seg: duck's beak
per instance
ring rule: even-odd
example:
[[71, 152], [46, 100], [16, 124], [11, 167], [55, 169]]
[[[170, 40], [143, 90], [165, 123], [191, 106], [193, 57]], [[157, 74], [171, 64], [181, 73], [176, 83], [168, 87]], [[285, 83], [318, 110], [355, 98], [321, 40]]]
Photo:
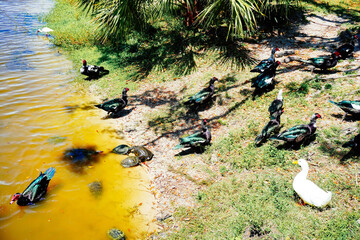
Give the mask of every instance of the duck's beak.
[[291, 163], [295, 164], [298, 164], [298, 161], [294, 161]]
[[12, 204], [16, 201], [14, 200], [12, 200], [11, 199], [10, 204]]

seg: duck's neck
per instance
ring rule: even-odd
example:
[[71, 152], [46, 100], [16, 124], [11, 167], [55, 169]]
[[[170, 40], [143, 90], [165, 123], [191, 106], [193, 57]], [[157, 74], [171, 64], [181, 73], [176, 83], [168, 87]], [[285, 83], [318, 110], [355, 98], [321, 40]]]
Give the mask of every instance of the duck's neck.
[[301, 172], [297, 174], [299, 175], [296, 176], [296, 178], [306, 179], [306, 178], [308, 174], [309, 166], [307, 165], [305, 166], [301, 166], [302, 168]]
[[126, 92], [122, 94], [122, 99], [127, 102], [128, 98], [127, 93]]

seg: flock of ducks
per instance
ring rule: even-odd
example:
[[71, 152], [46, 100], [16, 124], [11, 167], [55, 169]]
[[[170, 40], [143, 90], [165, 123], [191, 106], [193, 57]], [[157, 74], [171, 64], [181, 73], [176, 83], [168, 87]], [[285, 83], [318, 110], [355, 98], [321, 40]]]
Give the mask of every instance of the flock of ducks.
[[[300, 145], [313, 136], [316, 130], [316, 120], [322, 117], [319, 113], [314, 113], [311, 118], [309, 124], [305, 124], [297, 125], [279, 133], [280, 127], [280, 117], [284, 113], [283, 104], [282, 90], [280, 90], [277, 97], [270, 105], [268, 109], [270, 119], [255, 140], [255, 144], [258, 146], [262, 144], [267, 140], [275, 140], [284, 141], [291, 145]], [[293, 187], [295, 191], [305, 203], [318, 207], [324, 207], [331, 201], [332, 194], [323, 190], [314, 183], [307, 179], [309, 166], [306, 160], [301, 159], [293, 163], [301, 165], [302, 171], [295, 176], [293, 183]], [[23, 192], [14, 194], [10, 203], [17, 202], [18, 205], [23, 206], [33, 204], [43, 199], [46, 193], [49, 182], [55, 174], [55, 168], [51, 167], [44, 172], [40, 174]], [[259, 72], [259, 75], [252, 80], [252, 86], [257, 90], [264, 90], [273, 85], [276, 72], [276, 68], [280, 65], [280, 61], [275, 61], [275, 53], [280, 50], [273, 47], [270, 58], [263, 60], [255, 67], [250, 72]], [[312, 65], [316, 68], [323, 70], [330, 68], [336, 65], [338, 59], [345, 59], [351, 55], [354, 50], [354, 42], [348, 43], [340, 47], [333, 53], [329, 56], [307, 59], [309, 60], [293, 59]], [[142, 146], [138, 146], [130, 147], [126, 145], [119, 145], [112, 150], [112, 153], [128, 155], [134, 153], [120, 163], [124, 167], [132, 167], [153, 159], [153, 153]], [[193, 134], [179, 139], [180, 143], [172, 149], [189, 148], [202, 148], [211, 143], [211, 134], [206, 125], [207, 121], [204, 119], [201, 123], [201, 129]], [[205, 105], [212, 100], [212, 97], [215, 92], [215, 83], [219, 79], [215, 77], [210, 79], [209, 86], [203, 89], [187, 99], [184, 104], [194, 111], [198, 110], [199, 106]], [[124, 88], [122, 92], [122, 97], [106, 101], [94, 106], [107, 112], [108, 115], [116, 115], [122, 111], [128, 104], [128, 88]], [[82, 149], [72, 149], [65, 152], [64, 157], [74, 163], [79, 163], [83, 164], [93, 156], [102, 153], [101, 151]], [[83, 65], [80, 70], [80, 73], [89, 77], [89, 79], [95, 79], [109, 72], [104, 67], [93, 65], [87, 65], [86, 60], [83, 60]], [[353, 101], [347, 100], [337, 102], [329, 101], [344, 110], [348, 114], [360, 117], [360, 100]], [[360, 149], [360, 133], [355, 138], [344, 144], [343, 147], [350, 147], [359, 155]], [[48, 34], [53, 30], [44, 28], [37, 31]], [[356, 34], [353, 39], [357, 39]]]

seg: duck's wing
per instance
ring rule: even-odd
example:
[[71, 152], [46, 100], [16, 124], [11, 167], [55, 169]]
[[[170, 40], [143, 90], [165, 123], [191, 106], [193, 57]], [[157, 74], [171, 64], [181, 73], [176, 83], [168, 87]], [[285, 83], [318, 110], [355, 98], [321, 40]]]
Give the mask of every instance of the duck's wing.
[[274, 61], [270, 59], [264, 59], [266, 60], [262, 60], [258, 65], [253, 68], [250, 72], [259, 72], [261, 73], [267, 70], [272, 67], [272, 66], [274, 63]]

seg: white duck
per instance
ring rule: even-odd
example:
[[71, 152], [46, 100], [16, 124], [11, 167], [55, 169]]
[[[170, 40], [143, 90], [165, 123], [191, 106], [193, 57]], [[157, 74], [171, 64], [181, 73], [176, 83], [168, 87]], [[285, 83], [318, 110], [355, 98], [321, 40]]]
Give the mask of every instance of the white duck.
[[327, 205], [330, 201], [332, 196], [332, 192], [327, 192], [323, 190], [314, 183], [306, 178], [308, 173], [309, 167], [309, 166], [306, 160], [302, 159], [299, 160], [292, 163], [297, 164], [298, 164], [302, 167], [302, 171], [295, 176], [293, 183], [293, 187], [295, 191], [305, 203], [318, 207], [322, 207]]
[[39, 32], [44, 33], [45, 33], [47, 37], [49, 36], [50, 32], [54, 31], [54, 30], [47, 27], [45, 27], [37, 30], [37, 35]]

